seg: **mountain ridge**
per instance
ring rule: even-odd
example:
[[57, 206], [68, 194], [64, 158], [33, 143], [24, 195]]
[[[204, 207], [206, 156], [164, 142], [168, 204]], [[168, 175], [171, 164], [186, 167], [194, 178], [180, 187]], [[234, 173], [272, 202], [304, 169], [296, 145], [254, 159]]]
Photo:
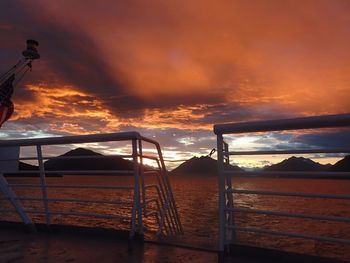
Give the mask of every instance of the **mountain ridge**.
[[[203, 156], [197, 157], [195, 156], [187, 160], [171, 171], [170, 172], [171, 175], [199, 175], [210, 176], [208, 175], [216, 176], [217, 174], [217, 161], [208, 156]], [[242, 169], [237, 166], [229, 165], [225, 165], [225, 168], [229, 170], [234, 170], [238, 171]]]
[[[80, 170], [132, 170], [134, 165], [132, 161], [126, 160], [120, 157], [101, 158], [101, 159], [92, 157], [98, 156], [104, 156], [104, 155], [85, 148], [76, 148], [56, 157], [51, 158], [44, 163], [45, 170], [69, 170], [73, 171]], [[64, 159], [60, 159], [60, 157], [74, 157], [77, 156], [87, 156], [86, 158]], [[89, 158], [90, 155], [92, 158]]]
[[[96, 158], [92, 158], [95, 156], [104, 156], [103, 154], [84, 148], [76, 148], [58, 156], [52, 158], [44, 162], [45, 170], [49, 171], [60, 170], [115, 170], [133, 170], [133, 162], [120, 157]], [[263, 168], [264, 171], [305, 171], [334, 172], [350, 172], [350, 155], [348, 155], [333, 165], [330, 164], [324, 165], [307, 158], [293, 156], [278, 163]], [[201, 175], [205, 176], [212, 175], [217, 175], [217, 161], [209, 156], [202, 156], [198, 157], [194, 156], [184, 162], [174, 169], [169, 172], [170, 175]], [[19, 171], [37, 171], [39, 170], [38, 166], [22, 162], [19, 162]], [[234, 165], [225, 165], [228, 170], [232, 170], [239, 171], [244, 169]], [[58, 157], [68, 157], [70, 156], [87, 156], [87, 158], [61, 159]], [[39, 176], [38, 172], [28, 173], [21, 176]], [[52, 176], [62, 176], [57, 174]], [[144, 166], [147, 171], [148, 167]], [[20, 176], [20, 174], [16, 175], [13, 176]]]
[[337, 162], [329, 168], [329, 171], [346, 172], [350, 172], [350, 155], [347, 155], [342, 159]]
[[265, 172], [266, 171], [327, 171], [331, 166], [330, 164], [324, 165], [314, 161], [308, 158], [291, 156], [293, 157], [291, 157], [280, 162], [279, 163], [264, 167]]

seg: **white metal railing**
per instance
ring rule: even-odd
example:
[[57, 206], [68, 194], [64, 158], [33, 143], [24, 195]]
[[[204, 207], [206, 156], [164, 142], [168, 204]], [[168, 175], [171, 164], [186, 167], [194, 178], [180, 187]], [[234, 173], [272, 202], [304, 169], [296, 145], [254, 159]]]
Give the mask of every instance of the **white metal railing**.
[[[183, 233], [182, 227], [175, 202], [159, 143], [153, 140], [146, 138], [135, 132], [121, 132], [119, 133], [87, 135], [17, 140], [8, 140], [0, 141], [0, 151], [6, 147], [17, 147], [32, 146], [36, 147], [36, 157], [20, 157], [16, 159], [6, 158], [0, 160], [0, 168], [2, 163], [13, 161], [37, 161], [39, 170], [15, 171], [0, 169], [0, 190], [3, 194], [5, 200], [10, 201], [14, 209], [0, 209], [0, 214], [17, 212], [26, 225], [36, 226], [29, 214], [37, 214], [44, 215], [47, 226], [52, 224], [52, 215], [64, 215], [80, 217], [106, 218], [130, 221], [130, 239], [133, 239], [136, 233], [143, 235], [144, 227], [143, 217], [154, 217], [158, 226], [157, 235], [175, 235]], [[107, 142], [119, 142], [121, 141], [131, 141], [131, 154], [125, 155], [90, 156], [86, 155], [80, 156], [63, 156], [55, 157], [43, 156], [42, 147], [56, 145]], [[44, 161], [54, 158], [58, 160], [73, 159], [107, 159], [117, 157], [131, 159], [133, 163], [133, 170], [79, 170], [49, 171], [45, 169]], [[52, 174], [81, 175], [95, 176], [117, 174], [130, 175], [134, 177], [134, 182], [132, 186], [124, 185], [117, 186], [107, 185], [87, 185], [83, 183], [75, 184], [50, 184], [46, 182], [46, 176]], [[59, 198], [50, 198], [47, 192], [52, 189], [83, 189], [92, 191], [97, 189], [121, 191], [133, 191], [131, 200], [99, 200], [69, 197]], [[116, 205], [116, 212], [119, 205], [130, 205], [129, 215], [103, 214], [93, 212], [61, 211], [52, 211], [49, 204], [56, 203], [68, 203], [109, 204]], [[40, 180], [40, 184], [26, 183], [9, 183], [3, 174], [38, 174]], [[16, 192], [17, 188], [26, 189], [41, 189], [41, 198], [28, 196], [17, 197]], [[34, 208], [25, 209], [21, 201], [41, 201], [45, 210], [39, 210]], [[152, 144], [156, 149], [157, 154], [153, 156], [144, 155], [142, 151], [142, 142]], [[153, 169], [145, 169], [144, 159], [151, 159], [157, 163], [157, 167]], [[156, 177], [157, 184], [149, 185], [145, 184], [145, 173]], [[150, 188], [155, 188], [154, 194], [146, 192]], [[156, 204], [155, 208], [148, 205], [152, 202]]]
[[[248, 232], [271, 235], [300, 238], [340, 243], [345, 244], [350, 244], [350, 239], [346, 239], [290, 232], [286, 231], [276, 231], [252, 227], [246, 227], [235, 225], [234, 213], [248, 213], [270, 215], [282, 217], [299, 218], [315, 220], [323, 220], [341, 222], [350, 222], [350, 218], [338, 216], [332, 216], [274, 211], [250, 208], [234, 208], [234, 194], [286, 196], [298, 198], [300, 197], [349, 200], [350, 195], [326, 194], [319, 194], [295, 192], [264, 191], [260, 190], [245, 190], [235, 189], [232, 185], [232, 177], [237, 176], [248, 176], [253, 180], [259, 176], [276, 175], [280, 177], [287, 176], [293, 176], [297, 177], [305, 174], [305, 172], [293, 171], [233, 171], [225, 170], [224, 163], [229, 163], [229, 156], [296, 154], [329, 153], [350, 153], [350, 148], [322, 149], [273, 150], [255, 151], [229, 151], [228, 145], [224, 140], [224, 135], [231, 134], [281, 131], [292, 130], [333, 128], [338, 127], [350, 127], [350, 114], [341, 114], [337, 115], [331, 115], [288, 119], [237, 123], [219, 124], [214, 126], [214, 132], [217, 136], [218, 166], [219, 206], [219, 251], [223, 252], [227, 245], [234, 242], [236, 237], [236, 231]], [[310, 178], [321, 178], [325, 176], [332, 176], [335, 178], [341, 178], [345, 176], [350, 176], [350, 172], [307, 172]]]

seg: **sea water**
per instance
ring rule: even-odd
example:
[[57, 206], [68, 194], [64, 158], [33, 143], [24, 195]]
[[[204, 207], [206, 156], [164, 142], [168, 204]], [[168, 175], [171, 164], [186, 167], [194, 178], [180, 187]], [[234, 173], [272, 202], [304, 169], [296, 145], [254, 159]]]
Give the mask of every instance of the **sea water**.
[[[178, 210], [185, 233], [180, 242], [215, 249], [217, 245], [218, 235], [218, 194], [216, 177], [191, 177], [183, 175], [170, 178]], [[234, 207], [239, 208], [251, 208], [278, 211], [350, 217], [350, 200], [323, 199], [313, 198], [250, 195], [236, 194], [234, 198]], [[324, 221], [242, 213], [235, 213], [235, 222], [238, 226], [251, 227], [274, 230], [350, 239], [350, 223]], [[233, 180], [234, 189], [258, 190], [330, 194], [350, 194], [350, 180], [297, 179], [265, 178], [238, 178]], [[294, 238], [279, 237], [242, 232], [237, 232], [237, 242], [241, 244], [264, 247], [309, 254], [350, 260], [350, 245], [341, 245], [332, 243]], [[133, 191], [127, 190], [85, 189], [59, 189], [48, 188], [48, 198], [68, 198], [112, 201], [115, 200], [132, 201]], [[130, 216], [130, 205], [74, 203], [68, 202], [62, 203], [50, 202], [49, 207], [51, 213], [55, 211], [109, 214], [123, 216]], [[47, 178], [47, 184], [88, 185], [132, 186], [135, 178], [126, 176], [65, 176], [54, 178]], [[129, 229], [131, 223], [127, 220], [117, 220], [59, 215], [52, 215], [52, 223], [122, 229]], [[21, 197], [36, 197], [41, 198], [41, 190], [33, 188], [16, 188], [16, 193]], [[151, 239], [157, 229], [154, 218], [150, 217], [145, 219], [146, 237]], [[21, 201], [26, 209], [37, 209], [45, 211], [41, 201]], [[39, 183], [39, 178], [8, 178], [9, 183]], [[11, 214], [1, 213], [0, 220], [20, 220]], [[36, 222], [45, 222], [44, 216], [34, 213], [30, 216]], [[151, 177], [146, 177], [146, 184], [155, 183], [155, 179]], [[0, 200], [1, 207], [6, 208], [10, 207], [8, 202]], [[154, 194], [153, 190], [147, 190], [145, 195], [150, 196]]]

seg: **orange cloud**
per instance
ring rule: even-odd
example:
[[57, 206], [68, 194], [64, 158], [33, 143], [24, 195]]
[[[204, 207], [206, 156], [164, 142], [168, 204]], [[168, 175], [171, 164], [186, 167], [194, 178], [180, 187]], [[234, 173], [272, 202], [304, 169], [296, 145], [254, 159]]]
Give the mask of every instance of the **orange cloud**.
[[27, 85], [26, 90], [31, 92], [34, 96], [34, 101], [20, 101], [16, 106], [17, 110], [13, 119], [15, 120], [23, 118], [28, 118], [33, 116], [44, 117], [52, 114], [56, 116], [69, 118], [74, 117], [96, 117], [105, 118], [109, 115], [108, 111], [104, 110], [100, 101], [85, 93], [77, 90], [70, 86], [51, 87], [47, 85]]
[[302, 1], [304, 2], [271, 0], [265, 1], [213, 1], [193, 0], [176, 5], [172, 2], [152, 0], [146, 4], [141, 1], [129, 2], [118, 2], [106, 0], [102, 5], [109, 8], [96, 8], [95, 3], [87, 1], [75, 1], [74, 4], [60, 1], [53, 1], [44, 5], [42, 0], [33, 1], [60, 25], [68, 28], [74, 25], [74, 30], [82, 32], [95, 43], [99, 56], [108, 66], [109, 74], [115, 81], [124, 85], [127, 93], [152, 101], [166, 97], [192, 98], [193, 102], [199, 97], [220, 97], [220, 102], [235, 103], [242, 103], [248, 106], [266, 102], [289, 107], [291, 113], [295, 115], [332, 113], [349, 111], [350, 57], [348, 50], [350, 38], [347, 32], [350, 24], [347, 18], [350, 7], [345, 1]]
[[203, 124], [202, 125], [201, 120], [205, 115], [203, 111], [198, 111], [206, 108], [200, 105], [194, 106], [181, 106], [164, 111], [158, 108], [146, 109], [138, 116], [132, 116], [128, 118], [119, 117], [111, 112], [102, 101], [91, 94], [78, 90], [76, 87], [67, 85], [59, 86], [50, 86], [42, 84], [40, 85], [26, 85], [24, 89], [32, 95], [30, 100], [26, 99], [17, 100], [15, 113], [11, 120], [19, 122], [26, 120], [31, 120], [40, 119], [44, 122], [49, 124], [51, 131], [63, 133], [80, 134], [95, 132], [114, 132], [125, 126], [136, 126], [140, 128], [154, 129], [161, 128], [200, 129], [211, 130], [212, 126]]
[[[111, 116], [110, 112], [106, 109], [104, 107], [102, 102], [96, 98], [71, 86], [52, 86], [41, 84], [43, 85], [28, 85], [24, 88], [32, 95], [30, 100], [24, 100], [16, 101], [15, 113], [11, 121], [17, 121], [41, 119], [44, 122], [48, 123], [52, 131], [77, 134], [75, 133], [90, 133], [99, 130], [99, 127], [93, 125], [98, 120], [98, 124], [109, 121], [108, 120]], [[84, 130], [83, 126], [79, 123], [90, 123], [89, 127], [93, 130]]]

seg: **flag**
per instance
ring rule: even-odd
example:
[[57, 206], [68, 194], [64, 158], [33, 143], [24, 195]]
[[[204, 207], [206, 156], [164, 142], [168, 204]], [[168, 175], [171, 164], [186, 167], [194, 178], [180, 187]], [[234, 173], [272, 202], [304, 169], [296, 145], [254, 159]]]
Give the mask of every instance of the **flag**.
[[14, 106], [12, 100], [11, 102], [11, 98], [13, 93], [13, 82], [15, 78], [14, 74], [13, 74], [0, 85], [0, 129], [2, 125], [2, 124], [10, 118], [14, 110]]

